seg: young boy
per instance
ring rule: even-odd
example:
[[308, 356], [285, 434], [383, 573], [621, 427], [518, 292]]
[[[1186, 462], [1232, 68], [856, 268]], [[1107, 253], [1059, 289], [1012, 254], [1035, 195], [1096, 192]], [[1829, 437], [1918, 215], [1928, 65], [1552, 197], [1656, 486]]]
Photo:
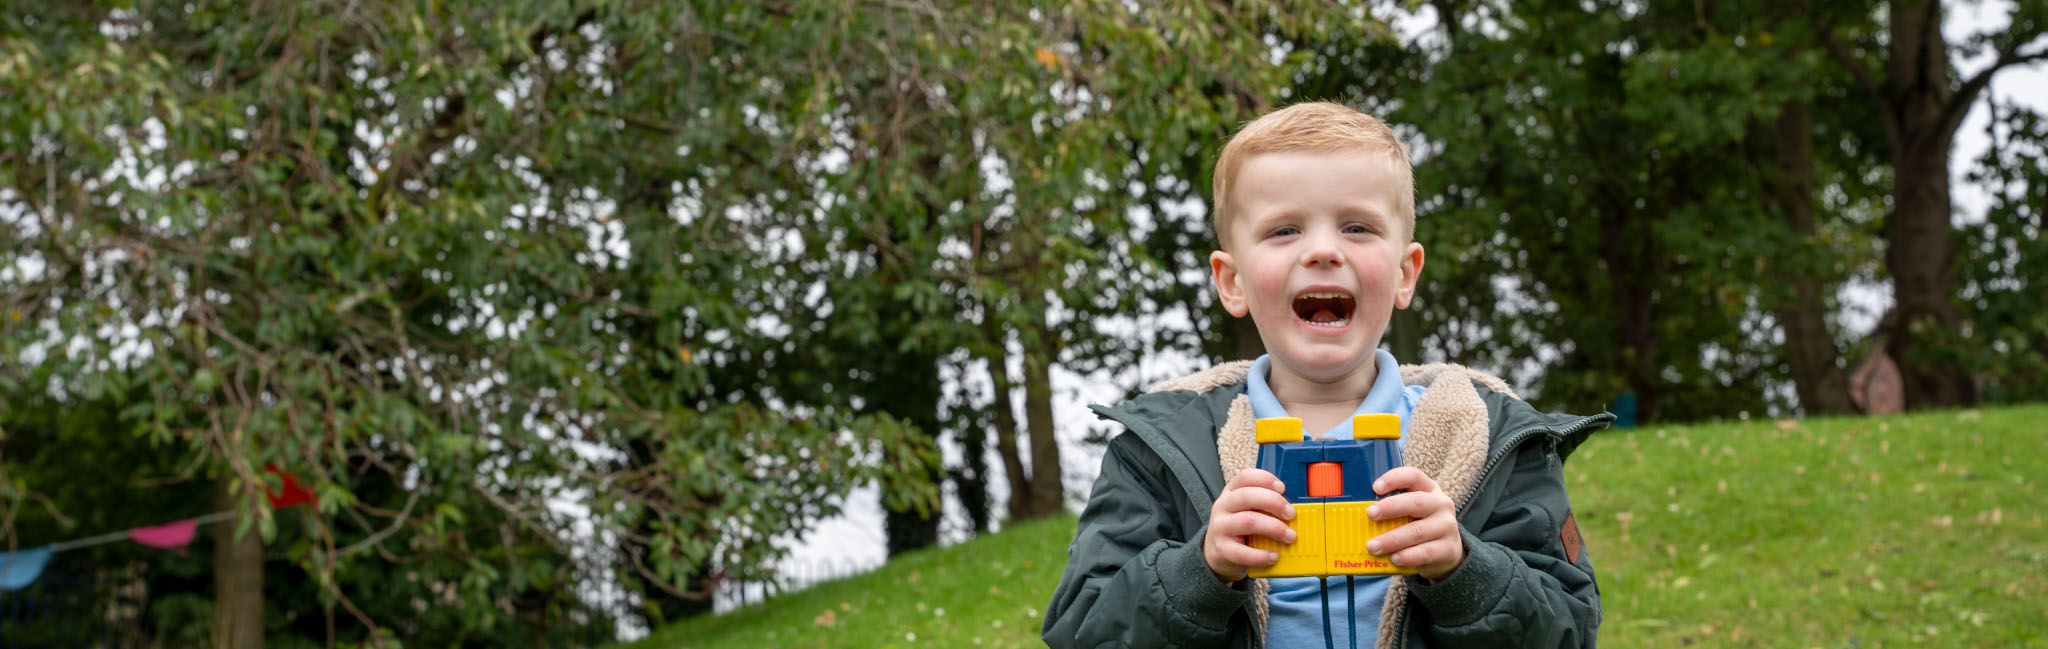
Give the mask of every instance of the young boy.
[[[1229, 363], [1154, 386], [1144, 396], [1095, 411], [1129, 431], [1111, 440], [1041, 632], [1051, 647], [1325, 647], [1592, 647], [1600, 616], [1597, 584], [1573, 520], [1560, 468], [1563, 459], [1589, 434], [1613, 418], [1540, 414], [1498, 379], [1455, 365], [1400, 366], [1391, 354], [1377, 349], [1393, 309], [1408, 307], [1424, 264], [1424, 248], [1414, 240], [1414, 191], [1408, 153], [1381, 121], [1334, 103], [1308, 103], [1277, 110], [1245, 126], [1224, 148], [1213, 176], [1214, 223], [1220, 247], [1209, 259], [1221, 305], [1234, 317], [1252, 316], [1268, 354], [1254, 361]], [[1418, 570], [1417, 576], [1362, 578], [1349, 594], [1344, 579], [1289, 578], [1247, 579], [1249, 567], [1271, 565], [1278, 555], [1247, 544], [1254, 535], [1292, 543], [1287, 490], [1303, 488], [1251, 467], [1257, 455], [1252, 420], [1293, 415], [1317, 439], [1351, 439], [1351, 415], [1388, 412], [1402, 416], [1405, 466], [1390, 471], [1372, 486], [1381, 497], [1371, 517], [1412, 521], [1373, 540], [1368, 550]]]

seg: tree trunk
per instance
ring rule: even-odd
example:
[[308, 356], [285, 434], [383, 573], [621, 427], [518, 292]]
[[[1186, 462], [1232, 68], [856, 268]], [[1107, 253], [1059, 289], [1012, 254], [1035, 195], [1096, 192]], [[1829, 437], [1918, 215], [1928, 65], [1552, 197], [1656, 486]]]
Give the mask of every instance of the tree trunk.
[[992, 520], [988, 484], [990, 477], [986, 454], [990, 432], [985, 428], [970, 425], [963, 428], [962, 433], [958, 438], [962, 448], [963, 468], [950, 474], [958, 496], [967, 515], [973, 534], [982, 534], [990, 530]]
[[1062, 469], [1051, 404], [1052, 396], [1049, 375], [1050, 366], [1056, 357], [1055, 336], [1045, 322], [1045, 310], [1040, 307], [1030, 333], [1022, 337], [1025, 343], [1025, 380], [1027, 425], [1030, 437], [1032, 460], [1030, 487], [1033, 508], [1023, 516], [1031, 518], [1047, 516], [1059, 512], [1064, 504]]
[[1234, 350], [1235, 356], [1228, 360], [1253, 360], [1266, 353], [1255, 323], [1250, 316], [1230, 318], [1229, 322], [1234, 340]]
[[[920, 512], [912, 508], [903, 510], [889, 509], [885, 511], [885, 526], [887, 555], [893, 557], [906, 552], [936, 546], [939, 540], [938, 524], [941, 517], [938, 511]], [[944, 476], [935, 470], [926, 478], [939, 484]]]
[[[254, 525], [243, 534], [236, 535], [237, 520], [231, 519], [220, 523], [216, 529], [214, 559], [215, 588], [214, 615], [214, 645], [226, 649], [261, 649], [264, 641], [263, 570], [262, 539]], [[247, 509], [234, 492], [231, 476], [223, 476], [216, 481], [216, 510], [243, 511]]]
[[1611, 284], [1611, 297], [1617, 317], [1616, 329], [1621, 350], [1620, 369], [1636, 396], [1638, 423], [1647, 423], [1655, 420], [1659, 403], [1658, 360], [1652, 284], [1659, 275], [1646, 268], [1648, 259], [1653, 256], [1647, 225], [1617, 207], [1601, 213], [1601, 253]]
[[1827, 251], [1815, 238], [1815, 202], [1818, 191], [1812, 143], [1813, 129], [1809, 102], [1787, 102], [1775, 123], [1767, 129], [1759, 123], [1751, 131], [1753, 139], [1770, 159], [1772, 173], [1765, 174], [1770, 196], [1794, 242], [1789, 265], [1779, 267], [1788, 292], [1774, 298], [1772, 308], [1785, 334], [1783, 354], [1796, 388], [1800, 406], [1806, 414], [1840, 414], [1856, 412], [1848, 392], [1845, 372], [1836, 365], [1841, 354], [1825, 321], [1826, 295], [1836, 283], [1821, 281]]
[[1940, 31], [1941, 8], [1938, 2], [1889, 2], [1890, 34], [1887, 89], [1892, 122], [1893, 212], [1888, 229], [1887, 268], [1893, 280], [1897, 319], [1887, 339], [1887, 352], [1899, 366], [1908, 409], [1948, 407], [1974, 404], [1977, 397], [1972, 377], [1931, 338], [1958, 336], [1963, 321], [1953, 299], [1957, 284], [1954, 249], [1950, 237], [1949, 155], [1954, 134], [1944, 112], [1953, 93], [1945, 41]]
[[[914, 351], [878, 361], [876, 381], [866, 387], [874, 397], [875, 406], [915, 428], [923, 435], [935, 438], [942, 427], [936, 414], [942, 390], [937, 371], [936, 354]], [[939, 540], [939, 525], [942, 510], [920, 512], [914, 507], [900, 510], [888, 509], [884, 515], [888, 556], [936, 545]], [[933, 467], [924, 479], [942, 485], [945, 475], [941, 467]]]
[[[1011, 390], [1012, 385], [1007, 370], [1007, 352], [999, 351], [986, 358], [994, 391], [995, 443], [1005, 471], [1009, 492], [1007, 511], [1010, 520], [1028, 519], [1036, 509], [1032, 502], [1029, 475], [1023, 465], [1016, 441], [1018, 429], [1015, 420]], [[991, 337], [1000, 349], [1006, 338], [999, 333]]]
[[1421, 348], [1421, 316], [1418, 305], [1408, 309], [1397, 309], [1392, 314], [1387, 331], [1386, 340], [1390, 350], [1397, 360], [1403, 363], [1415, 364], [1423, 362]]

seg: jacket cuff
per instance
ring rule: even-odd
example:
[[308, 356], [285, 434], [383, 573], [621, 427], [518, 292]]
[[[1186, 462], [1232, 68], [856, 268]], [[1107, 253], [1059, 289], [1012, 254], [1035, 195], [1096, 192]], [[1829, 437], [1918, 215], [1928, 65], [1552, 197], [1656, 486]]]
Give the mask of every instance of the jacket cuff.
[[1521, 561], [1502, 547], [1482, 541], [1470, 532], [1460, 528], [1466, 554], [1464, 561], [1444, 580], [1433, 584], [1416, 575], [1405, 576], [1408, 589], [1430, 613], [1435, 625], [1445, 627], [1458, 627], [1474, 622], [1491, 610], [1504, 595], [1515, 575], [1515, 568]]
[[[1200, 542], [1202, 531], [1195, 534], [1196, 542], [1168, 546], [1159, 552], [1154, 564], [1168, 605], [1190, 624], [1214, 630], [1224, 629], [1234, 612], [1249, 600], [1249, 588], [1240, 589], [1224, 583], [1212, 572], [1202, 554]], [[1239, 585], [1245, 585], [1250, 580], [1239, 580]]]

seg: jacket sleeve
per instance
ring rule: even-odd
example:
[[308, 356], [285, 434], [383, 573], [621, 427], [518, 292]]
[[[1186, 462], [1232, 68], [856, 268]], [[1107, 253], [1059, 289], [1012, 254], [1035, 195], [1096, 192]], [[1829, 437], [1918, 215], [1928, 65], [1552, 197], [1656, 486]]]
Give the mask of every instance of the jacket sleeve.
[[1559, 460], [1547, 444], [1526, 444], [1520, 451], [1500, 502], [1477, 532], [1461, 524], [1466, 560], [1446, 580], [1432, 585], [1415, 576], [1407, 577], [1409, 588], [1429, 614], [1426, 633], [1433, 648], [1485, 647], [1594, 647], [1601, 616], [1598, 591], [1589, 555], [1579, 546], [1576, 557], [1568, 557], [1562, 534], [1570, 509]]
[[1230, 642], [1232, 633], [1248, 633], [1249, 620], [1234, 620], [1249, 597], [1248, 580], [1240, 580], [1234, 587], [1223, 584], [1211, 573], [1201, 553], [1202, 529], [1182, 532], [1191, 521], [1176, 520], [1174, 505], [1187, 497], [1171, 481], [1158, 457], [1140, 440], [1127, 433], [1111, 441], [1068, 554], [1068, 563], [1046, 614], [1041, 636], [1050, 647], [1221, 647]]

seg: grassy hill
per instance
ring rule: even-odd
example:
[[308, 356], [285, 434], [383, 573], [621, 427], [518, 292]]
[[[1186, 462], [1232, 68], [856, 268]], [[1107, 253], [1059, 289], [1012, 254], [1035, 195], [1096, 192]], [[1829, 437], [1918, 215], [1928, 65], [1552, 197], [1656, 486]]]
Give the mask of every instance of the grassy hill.
[[[2043, 505], [2048, 503], [2048, 406], [1888, 417], [1766, 421], [1608, 431], [1594, 436], [1565, 467], [1580, 524], [1599, 573], [1605, 614], [1600, 644], [1619, 647], [2048, 647], [2048, 530], [2043, 527]], [[1075, 520], [1062, 518], [1023, 525], [957, 546], [905, 556], [874, 573], [820, 586], [720, 616], [689, 620], [661, 629], [633, 647], [759, 649], [829, 647], [1036, 647], [1043, 608], [1062, 567]]]

